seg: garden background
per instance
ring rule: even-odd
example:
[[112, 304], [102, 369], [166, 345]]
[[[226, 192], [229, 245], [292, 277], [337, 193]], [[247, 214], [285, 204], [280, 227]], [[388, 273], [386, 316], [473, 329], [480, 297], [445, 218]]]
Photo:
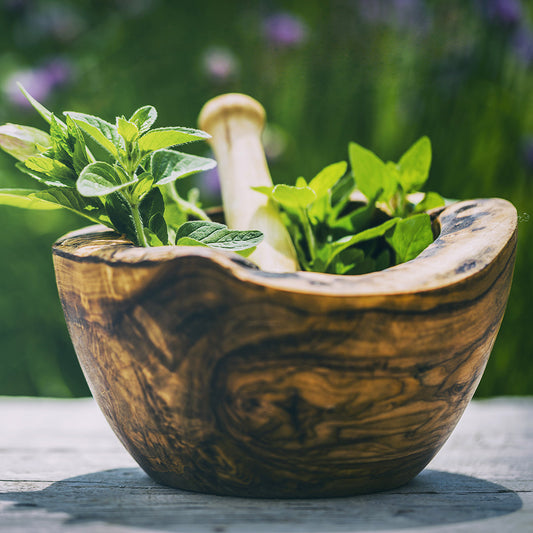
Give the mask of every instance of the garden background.
[[[248, 93], [263, 103], [269, 116], [264, 140], [274, 181], [292, 182], [300, 175], [311, 177], [326, 164], [347, 158], [347, 144], [352, 140], [377, 152], [385, 160], [396, 160], [419, 136], [428, 135], [433, 143], [433, 164], [427, 188], [451, 198], [502, 197], [514, 203], [519, 213], [519, 242], [514, 284], [506, 316], [477, 395], [533, 394], [533, 336], [530, 331], [533, 284], [533, 160], [533, 5], [525, 0], [446, 0], [223, 1], [183, 2], [156, 0], [0, 0], [0, 121], [45, 126], [25, 103], [13, 84], [17, 80], [55, 113], [72, 109], [112, 119], [148, 103], [159, 110], [158, 126], [196, 126], [197, 113], [208, 98], [227, 91]], [[0, 394], [62, 396], [87, 396], [88, 392], [67, 333], [55, 287], [50, 248], [56, 237], [87, 223], [69, 212], [32, 212], [0, 207]], [[34, 186], [14, 169], [12, 160], [0, 153], [0, 187]], [[185, 184], [200, 186], [206, 205], [218, 202], [216, 174], [211, 172]], [[207, 153], [207, 146], [196, 146], [197, 153]]]

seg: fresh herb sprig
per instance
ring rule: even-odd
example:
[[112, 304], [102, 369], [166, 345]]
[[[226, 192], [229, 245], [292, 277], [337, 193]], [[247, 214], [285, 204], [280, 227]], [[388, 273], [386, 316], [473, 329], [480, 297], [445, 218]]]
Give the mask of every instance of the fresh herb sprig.
[[0, 204], [37, 209], [65, 208], [123, 234], [137, 246], [155, 246], [173, 244], [204, 246], [230, 250], [246, 255], [262, 240], [262, 233], [257, 231], [235, 231], [211, 221], [198, 204], [196, 191], [192, 189], [187, 199], [181, 197], [175, 187], [174, 181], [199, 172], [211, 169], [217, 164], [211, 159], [176, 151], [173, 147], [208, 138], [208, 134], [202, 131], [183, 127], [152, 128], [158, 116], [154, 106], [145, 106], [135, 111], [129, 119], [121, 116], [112, 124], [98, 117], [76, 112], [65, 112], [65, 121], [60, 119], [38, 102], [21, 87], [22, 92], [37, 111], [49, 125], [49, 132], [26, 126], [7, 124], [0, 127], [0, 147], [18, 160], [16, 167], [36, 180], [44, 189], [0, 189]]
[[[308, 182], [302, 177], [298, 178], [294, 186], [282, 184], [271, 187], [259, 187], [254, 189], [269, 196], [280, 207], [280, 214], [293, 240], [303, 270], [340, 274], [358, 274], [380, 270], [413, 259], [434, 240], [430, 218], [426, 210], [444, 205], [444, 199], [435, 192], [419, 193], [427, 180], [431, 163], [431, 145], [428, 137], [422, 137], [400, 158], [398, 163], [384, 162], [372, 152], [355, 143], [349, 145], [350, 173], [346, 162], [340, 162], [329, 165]], [[358, 202], [353, 196], [363, 199]]]

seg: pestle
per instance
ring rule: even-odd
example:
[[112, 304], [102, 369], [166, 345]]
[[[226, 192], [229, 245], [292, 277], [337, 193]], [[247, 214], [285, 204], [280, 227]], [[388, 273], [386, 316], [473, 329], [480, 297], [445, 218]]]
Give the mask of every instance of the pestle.
[[206, 103], [199, 116], [199, 127], [211, 135], [210, 143], [217, 159], [225, 218], [228, 228], [242, 230], [253, 229], [263, 231], [264, 239], [249, 258], [263, 270], [273, 272], [293, 272], [299, 269], [295, 250], [287, 230], [280, 219], [277, 208], [267, 196], [251, 189], [256, 186], [273, 186], [261, 141], [261, 135], [265, 120], [265, 112], [262, 106], [251, 97], [241, 94], [232, 93], [216, 97]]

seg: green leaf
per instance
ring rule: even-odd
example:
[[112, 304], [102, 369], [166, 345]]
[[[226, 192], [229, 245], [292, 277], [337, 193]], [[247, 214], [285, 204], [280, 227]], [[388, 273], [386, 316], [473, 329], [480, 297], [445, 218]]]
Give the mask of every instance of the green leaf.
[[150, 227], [149, 222], [154, 215], [159, 214], [164, 215], [165, 205], [163, 195], [158, 187], [152, 189], [149, 193], [145, 195], [139, 205], [139, 210], [141, 217], [144, 226]]
[[392, 227], [399, 223], [400, 219], [394, 218], [395, 219], [390, 219], [379, 225], [365, 230], [355, 234], [346, 236], [332, 243], [330, 256], [327, 267], [336, 255], [349, 247], [359, 243], [384, 236]]
[[56, 117], [52, 115], [50, 127], [50, 133], [52, 144], [52, 149], [48, 151], [44, 154], [70, 167], [72, 166], [73, 149], [71, 145], [71, 140], [68, 133], [68, 129], [66, 132], [58, 123]]
[[375, 203], [371, 201], [367, 204], [363, 205], [349, 213], [331, 222], [330, 227], [333, 229], [339, 229], [344, 231], [349, 234], [354, 234], [359, 232], [369, 225], [376, 210]]
[[316, 200], [317, 196], [314, 190], [309, 187], [299, 187], [281, 184], [275, 186], [272, 192], [272, 198], [285, 207], [296, 209], [306, 209], [310, 204]]
[[15, 166], [17, 169], [43, 184], [50, 187], [71, 187], [72, 185], [70, 182], [67, 184], [60, 180], [49, 176], [44, 173], [34, 170], [32, 170], [26, 167], [24, 162], [17, 162]]
[[267, 196], [272, 199], [272, 194], [274, 187], [275, 186], [252, 186], [251, 189]]
[[33, 197], [52, 203], [58, 204], [66, 208], [95, 222], [110, 226], [110, 222], [104, 211], [103, 206], [99, 199], [94, 198], [85, 198], [79, 194], [75, 188], [60, 187], [62, 188], [51, 188], [34, 193]]
[[[81, 113], [73, 112], [65, 112], [66, 116], [71, 118], [80, 128], [94, 143], [89, 147], [96, 157], [100, 157], [99, 152], [104, 151], [104, 159], [109, 162], [109, 155], [114, 159], [119, 159], [119, 149], [125, 149], [125, 145], [124, 141], [118, 132], [115, 126], [98, 117]], [[95, 143], [96, 145], [96, 154], [95, 151]]]
[[73, 170], [58, 160], [52, 159], [43, 155], [27, 158], [22, 164], [30, 170], [42, 174], [67, 186], [74, 186], [76, 175]]
[[419, 203], [414, 205], [414, 213], [419, 213], [423, 212], [439, 207], [445, 206], [446, 204], [445, 200], [442, 196], [435, 192], [426, 192], [424, 197]]
[[353, 247], [346, 250], [341, 254], [338, 255], [328, 268], [328, 272], [340, 275], [346, 274], [352, 270], [365, 259], [365, 255], [362, 249]]
[[46, 201], [34, 196], [34, 194], [43, 191], [31, 189], [0, 189], [0, 204], [16, 207], [38, 210], [50, 210], [61, 209], [63, 206]]
[[121, 117], [117, 117], [117, 131], [126, 142], [126, 143], [130, 143], [137, 139], [139, 135], [139, 130], [136, 124], [125, 119]]
[[[155, 213], [150, 219], [145, 229], [149, 230], [147, 237], [149, 238], [149, 242], [150, 246], [167, 245], [169, 244], [168, 228], [164, 216], [160, 213]], [[153, 239], [153, 237], [150, 233], [157, 237], [157, 240]]]
[[36, 128], [8, 123], [4, 125], [0, 126], [0, 147], [6, 152], [20, 161], [23, 161], [29, 157], [35, 156], [40, 154], [51, 147], [51, 138], [47, 133]]
[[[51, 123], [52, 116], [53, 114], [29, 94], [23, 86], [18, 82], [18, 87], [29, 102], [40, 115], [44, 118], [46, 122]], [[62, 121], [58, 119], [58, 123], [62, 128], [66, 130], [66, 125]]]
[[235, 230], [229, 230], [226, 225], [205, 221], [190, 221], [183, 224], [178, 230], [176, 236], [176, 245], [196, 245], [207, 246], [215, 248], [236, 251], [244, 250], [257, 245], [262, 241], [263, 235], [260, 231], [250, 230], [243, 231]]
[[409, 193], [417, 191], [424, 185], [428, 177], [431, 164], [432, 156], [431, 143], [428, 137], [423, 137], [413, 144], [401, 158], [398, 164], [399, 174], [399, 180], [405, 192]]
[[70, 117], [66, 117], [69, 139], [73, 147], [72, 161], [72, 165], [76, 173], [79, 175], [86, 166], [91, 163], [88, 156], [86, 143], [82, 132], [75, 122]]
[[320, 198], [328, 194], [328, 193], [346, 172], [347, 167], [347, 163], [343, 161], [329, 165], [322, 170], [310, 181], [309, 186], [316, 194], [317, 198]]
[[132, 186], [131, 195], [134, 200], [142, 199], [145, 195], [149, 193], [153, 186], [153, 175], [149, 172], [144, 172], [138, 177], [138, 181]]
[[161, 128], [152, 130], [143, 135], [139, 140], [139, 147], [142, 154], [149, 153], [161, 149], [177, 145], [210, 138], [208, 134], [202, 131], [188, 128], [176, 128]]
[[391, 234], [386, 236], [386, 240], [394, 250], [397, 264], [411, 260], [418, 256], [427, 246], [433, 242], [433, 236], [430, 217], [426, 212], [398, 221], [394, 230]]
[[94, 222], [104, 224], [109, 226], [110, 222], [108, 218], [105, 214], [100, 203], [85, 199], [73, 188], [51, 188], [44, 190], [18, 189], [0, 189], [0, 204], [30, 209], [43, 210], [49, 210], [65, 208]]
[[350, 196], [356, 186], [353, 174], [349, 173], [343, 176], [332, 189], [330, 204], [331, 206], [329, 219], [334, 220], [338, 217], [346, 206], [350, 201]]
[[123, 182], [120, 177], [115, 168], [109, 164], [104, 162], [96, 162], [86, 166], [81, 173], [76, 183], [76, 186], [81, 195], [88, 197], [104, 196], [124, 188], [137, 182], [137, 179], [133, 179]]
[[183, 153], [171, 150], [160, 149], [152, 154], [150, 167], [154, 180], [154, 184], [158, 186], [167, 184], [172, 182], [179, 178], [182, 178], [201, 171], [205, 171], [216, 167], [216, 162], [211, 159]]
[[136, 125], [141, 135], [148, 131], [157, 119], [157, 113], [156, 109], [152, 106], [147, 105], [140, 108], [135, 111], [129, 120]]
[[369, 200], [377, 197], [378, 201], [388, 201], [396, 191], [397, 184], [390, 172], [387, 171], [386, 164], [371, 151], [353, 142], [349, 146], [349, 158], [357, 187]]
[[120, 192], [113, 192], [105, 197], [105, 208], [108, 216], [115, 230], [124, 235], [134, 243], [134, 244], [139, 245], [136, 234], [134, 218], [130, 204]]

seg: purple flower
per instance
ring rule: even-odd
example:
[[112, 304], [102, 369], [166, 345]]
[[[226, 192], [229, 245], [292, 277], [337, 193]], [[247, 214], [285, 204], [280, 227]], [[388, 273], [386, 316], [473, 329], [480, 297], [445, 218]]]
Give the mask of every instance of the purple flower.
[[9, 100], [14, 104], [23, 107], [30, 107], [29, 103], [19, 89], [16, 82], [21, 83], [32, 96], [39, 101], [46, 101], [52, 91], [56, 88], [70, 82], [72, 75], [72, 69], [69, 63], [65, 60], [60, 58], [56, 58], [38, 68], [21, 70], [15, 72], [8, 77], [4, 84], [4, 92]]
[[293, 47], [302, 44], [306, 41], [308, 34], [308, 27], [300, 17], [287, 12], [281, 12], [267, 17], [263, 24], [263, 32], [265, 37], [272, 45], [282, 47]]
[[484, 0], [482, 7], [486, 17], [490, 20], [494, 21], [506, 26], [512, 26], [517, 24], [521, 21], [523, 14], [522, 6], [520, 0]]
[[214, 47], [207, 50], [204, 54], [202, 63], [205, 74], [213, 80], [217, 82], [224, 82], [231, 78], [235, 77], [239, 70], [238, 60], [235, 56], [229, 49], [225, 48]]

